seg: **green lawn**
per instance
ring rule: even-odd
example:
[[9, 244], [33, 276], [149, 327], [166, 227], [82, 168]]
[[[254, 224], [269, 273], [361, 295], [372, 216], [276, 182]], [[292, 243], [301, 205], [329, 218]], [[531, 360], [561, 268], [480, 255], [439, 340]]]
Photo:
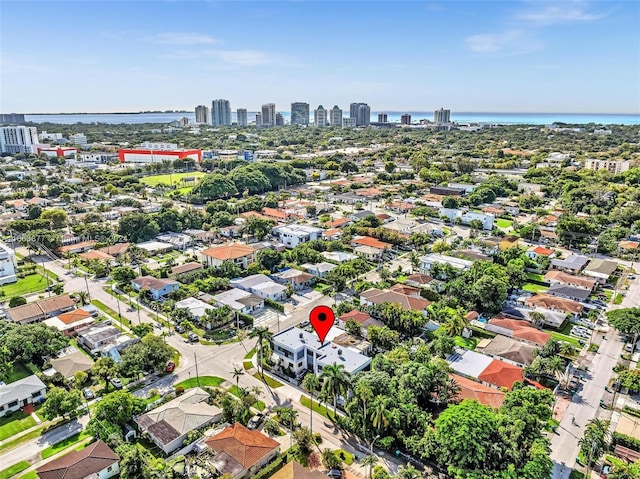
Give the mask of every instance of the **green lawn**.
[[266, 407], [266, 405], [264, 401], [258, 400], [253, 405], [253, 407], [260, 411], [264, 411]]
[[14, 448], [23, 443], [36, 438], [42, 434], [42, 430], [45, 426], [44, 424], [40, 427], [35, 429], [26, 434], [20, 436], [15, 439], [6, 442], [0, 445], [0, 452]]
[[[284, 385], [280, 382], [266, 375], [264, 377], [264, 382], [270, 387], [275, 389], [276, 388], [283, 386]], [[263, 381], [263, 379], [260, 373], [256, 372], [253, 376], [257, 379], [261, 381]]]
[[252, 359], [255, 354], [256, 354], [256, 350], [255, 349], [251, 349], [244, 357], [244, 359], [247, 360]]
[[532, 292], [534, 293], [547, 291], [549, 288], [545, 286], [542, 286], [534, 283], [526, 282], [522, 288], [525, 291]]
[[536, 281], [543, 282], [544, 280], [544, 275], [534, 273], [530, 272], [527, 272], [526, 275], [528, 279]]
[[341, 459], [345, 464], [349, 466], [353, 464], [354, 460], [354, 455], [342, 449], [337, 449], [339, 450], [334, 451], [337, 457]]
[[33, 470], [26, 474], [19, 477], [18, 479], [38, 479], [37, 473]]
[[470, 350], [475, 350], [476, 346], [477, 346], [478, 340], [477, 339], [473, 337], [469, 338], [465, 338], [461, 336], [456, 336], [454, 339], [455, 344], [460, 347]]
[[252, 368], [253, 367], [253, 363], [250, 361], [243, 361], [243, 368], [246, 370], [248, 370]]
[[6, 381], [7, 384], [14, 382], [27, 377], [33, 374], [23, 363], [19, 362], [15, 362], [13, 365], [13, 369], [9, 375]]
[[[203, 376], [199, 378], [200, 387], [207, 386], [217, 387], [221, 385], [225, 380], [222, 378], [214, 376]], [[193, 377], [183, 381], [174, 385], [174, 388], [181, 387], [185, 389], [192, 388], [198, 386], [198, 382], [197, 378]]]
[[496, 225], [500, 228], [508, 228], [512, 225], [512, 221], [510, 220], [502, 219], [500, 218], [495, 221]]
[[10, 418], [0, 417], [0, 440], [6, 439], [30, 428], [37, 424], [31, 415], [25, 415], [22, 411], [18, 411], [13, 413]]
[[580, 346], [578, 338], [573, 337], [571, 336], [548, 330], [544, 330], [551, 335], [551, 337], [561, 341], [564, 341], [574, 345], [574, 346], [579, 347], [581, 347]]
[[32, 293], [46, 290], [48, 284], [51, 285], [55, 284], [55, 281], [49, 280], [49, 284], [46, 279], [42, 274], [35, 273], [20, 279], [15, 283], [4, 285], [0, 288], [0, 295], [2, 292], [4, 297], [9, 298], [16, 296], [22, 296], [29, 293]]
[[7, 479], [21, 472], [30, 467], [31, 464], [27, 461], [21, 461], [8, 468], [4, 469], [0, 471], [0, 479]]
[[66, 439], [44, 449], [41, 453], [41, 458], [46, 459], [61, 451], [70, 447], [92, 436], [87, 433], [83, 431], [73, 435]]
[[624, 298], [624, 297], [622, 294], [618, 293], [615, 298], [613, 302], [613, 303], [617, 305], [621, 304]]
[[[315, 412], [332, 421], [334, 421], [334, 415], [333, 410], [329, 407], [327, 407], [325, 412], [325, 406], [320, 404], [314, 400], [312, 408], [314, 412]], [[309, 408], [311, 404], [311, 399], [306, 396], [301, 396], [300, 402], [304, 407]]]
[[98, 300], [92, 300], [91, 303], [103, 312], [115, 320], [129, 326], [130, 324], [129, 320], [125, 316], [118, 317], [118, 313]]
[[166, 185], [170, 185], [183, 186], [183, 178], [188, 177], [192, 177], [196, 178], [196, 180], [206, 175], [204, 172], [190, 172], [188, 173], [178, 173], [159, 175], [150, 176], [141, 178], [140, 181], [142, 183], [151, 186], [156, 186], [161, 183]]

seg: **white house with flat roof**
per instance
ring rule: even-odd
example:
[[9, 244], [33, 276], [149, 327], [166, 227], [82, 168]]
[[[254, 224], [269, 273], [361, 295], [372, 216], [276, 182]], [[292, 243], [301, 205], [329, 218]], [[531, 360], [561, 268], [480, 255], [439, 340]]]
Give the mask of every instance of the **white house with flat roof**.
[[422, 272], [428, 273], [433, 265], [436, 263], [447, 264], [459, 270], [464, 270], [469, 269], [474, 262], [460, 258], [448, 256], [438, 253], [430, 253], [420, 258], [420, 268]]
[[248, 291], [237, 288], [231, 288], [230, 290], [214, 295], [212, 298], [216, 305], [224, 306], [225, 305], [236, 311], [249, 315], [264, 308], [264, 299]]
[[297, 377], [307, 370], [319, 375], [324, 367], [335, 364], [342, 364], [346, 372], [353, 374], [368, 368], [371, 362], [371, 358], [362, 354], [355, 349], [334, 344], [332, 340], [343, 334], [344, 330], [334, 327], [330, 330], [323, 345], [318, 339], [317, 335], [296, 327], [292, 327], [273, 336], [273, 353], [278, 359], [283, 369], [289, 369]]
[[214, 307], [207, 303], [198, 299], [191, 297], [182, 300], [175, 303], [175, 308], [187, 309], [191, 318], [197, 321], [201, 321], [206, 315], [206, 311], [210, 309], [214, 309]]
[[16, 260], [14, 251], [7, 246], [0, 244], [0, 285], [4, 284], [13, 283], [17, 281], [16, 270]]
[[287, 287], [277, 283], [262, 273], [242, 278], [237, 278], [230, 281], [230, 286], [250, 292], [263, 299], [268, 299], [276, 301], [285, 299], [287, 294]]
[[445, 216], [451, 220], [457, 219], [458, 217], [463, 224], [470, 224], [474, 220], [479, 220], [482, 224], [484, 230], [492, 230], [495, 218], [493, 214], [473, 212], [460, 209], [446, 208], [440, 208], [439, 213], [440, 216]]
[[271, 233], [275, 236], [288, 248], [293, 248], [301, 243], [320, 239], [323, 231], [323, 229], [307, 225], [295, 224], [274, 227]]

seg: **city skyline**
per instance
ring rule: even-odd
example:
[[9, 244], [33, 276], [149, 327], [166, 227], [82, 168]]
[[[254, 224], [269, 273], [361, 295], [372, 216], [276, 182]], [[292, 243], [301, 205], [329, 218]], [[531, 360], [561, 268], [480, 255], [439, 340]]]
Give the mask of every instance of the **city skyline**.
[[[640, 64], [632, 59], [640, 56], [639, 7], [635, 2], [365, 2], [279, 2], [41, 2], [30, 7], [30, 2], [2, 2], [1, 33], [0, 112], [109, 112], [178, 109], [190, 110], [215, 98], [229, 99], [231, 105], [258, 112], [266, 102], [284, 106], [298, 100], [312, 105], [348, 105], [359, 98], [369, 103], [374, 111], [432, 111], [445, 104], [450, 110], [472, 112], [640, 113]], [[321, 42], [308, 32], [315, 23], [331, 27]], [[29, 11], [29, 31], [26, 39], [21, 18]], [[72, 29], [62, 28], [56, 18], [74, 25]], [[264, 35], [264, 25], [269, 23], [272, 34]]]

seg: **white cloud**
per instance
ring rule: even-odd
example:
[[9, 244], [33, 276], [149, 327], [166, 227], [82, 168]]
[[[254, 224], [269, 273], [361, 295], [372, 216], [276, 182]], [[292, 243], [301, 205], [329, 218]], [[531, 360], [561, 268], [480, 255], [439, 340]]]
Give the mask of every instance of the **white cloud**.
[[593, 13], [589, 11], [589, 6], [586, 2], [580, 1], [565, 1], [552, 3], [542, 2], [537, 2], [528, 10], [520, 12], [515, 15], [517, 19], [526, 21], [538, 26], [545, 26], [563, 23], [578, 22], [591, 22], [602, 18], [606, 15]]
[[470, 36], [465, 39], [468, 48], [473, 52], [487, 54], [500, 53], [505, 53], [513, 55], [528, 53], [542, 48], [542, 44], [538, 41], [530, 38], [521, 31], [517, 30], [510, 30], [510, 31], [488, 34], [479, 34]]
[[213, 44], [218, 43], [218, 40], [208, 35], [188, 32], [166, 32], [157, 34], [148, 38], [149, 41], [159, 44], [174, 45], [186, 45], [209, 44]]
[[163, 55], [163, 58], [188, 60], [199, 59], [211, 59], [218, 62], [224, 66], [238, 68], [254, 67], [268, 65], [285, 65], [284, 59], [277, 55], [265, 51], [255, 50], [226, 50], [207, 49], [201, 50], [178, 51]]

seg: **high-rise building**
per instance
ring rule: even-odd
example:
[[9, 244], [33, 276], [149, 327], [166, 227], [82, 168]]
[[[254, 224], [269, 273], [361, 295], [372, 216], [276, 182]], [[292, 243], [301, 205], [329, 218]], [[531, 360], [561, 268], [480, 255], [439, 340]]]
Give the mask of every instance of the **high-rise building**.
[[295, 102], [291, 104], [291, 110], [290, 125], [297, 125], [308, 126], [309, 122], [310, 111], [308, 103], [300, 102]]
[[198, 105], [195, 109], [195, 119], [196, 123], [209, 123], [209, 109], [207, 106], [203, 105]]
[[275, 125], [278, 126], [284, 126], [285, 122], [284, 121], [284, 116], [280, 112], [276, 113], [275, 121]]
[[39, 143], [37, 129], [36, 127], [17, 126], [1, 127], [0, 130], [0, 149], [2, 153], [9, 153], [13, 154], [20, 153], [36, 153], [35, 148]]
[[404, 125], [410, 125], [411, 123], [411, 115], [409, 114], [403, 114], [401, 117], [401, 124]]
[[434, 122], [437, 123], [450, 123], [450, 110], [446, 110], [442, 108], [440, 109], [435, 111], [434, 114]]
[[248, 123], [247, 118], [247, 109], [245, 109], [239, 108], [241, 109], [237, 109], [237, 122], [238, 126], [246, 127]]
[[356, 126], [365, 126], [369, 125], [370, 121], [370, 107], [365, 103], [350, 103], [350, 117], [356, 119]]
[[276, 105], [273, 103], [262, 104], [261, 110], [262, 114], [262, 121], [261, 126], [275, 126]]
[[388, 121], [388, 117], [387, 113], [379, 113], [378, 116], [378, 123], [387, 123]]
[[10, 113], [12, 114], [0, 114], [0, 123], [3, 124], [17, 124], [24, 123], [25, 121], [25, 116], [26, 115], [22, 114]]
[[314, 110], [314, 122], [315, 126], [321, 126], [323, 127], [327, 125], [327, 110], [321, 105], [319, 105], [317, 109]]
[[263, 119], [261, 111], [256, 113], [255, 122], [256, 126], [262, 126], [263, 124]]
[[358, 126], [356, 124], [356, 118], [350, 117], [346, 118], [343, 118], [342, 121], [342, 127], [345, 128]]
[[83, 148], [85, 148], [88, 146], [88, 142], [86, 137], [87, 136], [81, 133], [76, 133], [78, 134], [73, 134], [69, 136], [69, 140], [73, 145], [77, 145]]
[[331, 126], [342, 126], [342, 121], [343, 113], [341, 109], [336, 105], [330, 110], [329, 114], [330, 118], [329, 122]]
[[222, 99], [218, 99], [212, 101], [211, 120], [211, 124], [214, 126], [220, 126], [231, 125], [231, 112], [230, 101]]

